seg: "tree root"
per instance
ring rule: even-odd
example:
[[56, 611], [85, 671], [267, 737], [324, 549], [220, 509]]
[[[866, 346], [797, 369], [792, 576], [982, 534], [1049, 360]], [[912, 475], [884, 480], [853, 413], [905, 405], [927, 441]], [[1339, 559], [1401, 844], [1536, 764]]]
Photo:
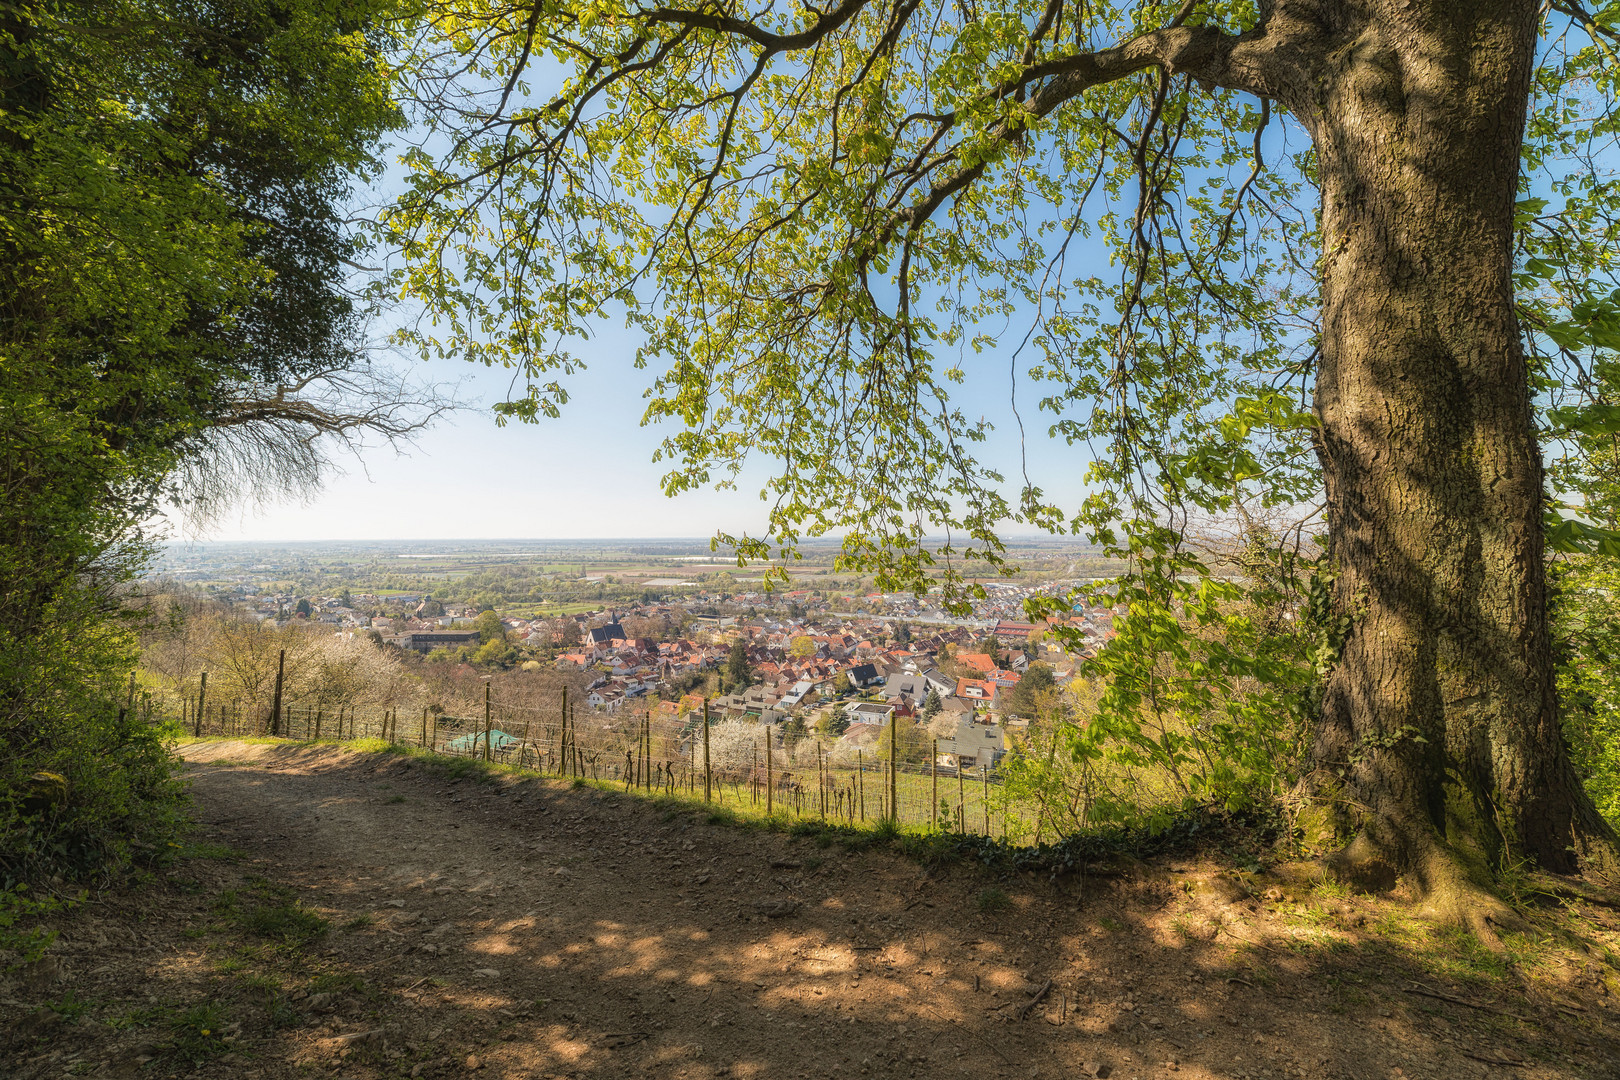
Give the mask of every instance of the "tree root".
[[1432, 886], [1425, 891], [1420, 913], [1438, 925], [1459, 927], [1472, 933], [1486, 949], [1498, 956], [1506, 952], [1498, 930], [1526, 930], [1530, 925], [1512, 907], [1488, 890], [1464, 877], [1460, 880], [1451, 880]]
[[[1529, 925], [1510, 905], [1474, 878], [1458, 855], [1441, 844], [1433, 844], [1410, 863], [1407, 876], [1420, 895], [1419, 916], [1440, 926], [1462, 928], [1473, 934], [1488, 950], [1499, 955], [1505, 951], [1498, 930], [1524, 930]], [[1335, 879], [1367, 892], [1386, 891], [1395, 885], [1395, 867], [1363, 833], [1346, 848], [1323, 859], [1324, 870]]]

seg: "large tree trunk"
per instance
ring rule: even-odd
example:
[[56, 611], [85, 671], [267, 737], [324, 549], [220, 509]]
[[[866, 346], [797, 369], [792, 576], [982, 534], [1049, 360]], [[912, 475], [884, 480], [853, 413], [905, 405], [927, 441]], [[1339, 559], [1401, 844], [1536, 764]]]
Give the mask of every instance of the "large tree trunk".
[[1316, 743], [1317, 762], [1339, 776], [1361, 815], [1361, 850], [1382, 856], [1433, 893], [1456, 891], [1470, 862], [1483, 869], [1526, 857], [1548, 871], [1573, 872], [1587, 859], [1612, 853], [1612, 837], [1572, 772], [1560, 731], [1546, 615], [1542, 528], [1542, 470], [1510, 277], [1514, 203], [1536, 35], [1536, 5], [1532, 0], [1323, 4], [1343, 15], [1310, 100], [1289, 103], [1311, 132], [1321, 165], [1323, 325], [1317, 395], [1332, 555], [1338, 563], [1337, 605], [1349, 628], [1340, 663], [1329, 681]]

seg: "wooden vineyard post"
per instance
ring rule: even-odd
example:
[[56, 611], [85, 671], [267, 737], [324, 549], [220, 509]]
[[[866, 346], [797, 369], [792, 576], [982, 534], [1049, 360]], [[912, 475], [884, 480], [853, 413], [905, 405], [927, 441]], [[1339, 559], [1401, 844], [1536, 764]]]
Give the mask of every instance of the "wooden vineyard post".
[[712, 775], [710, 759], [709, 702], [704, 698], [703, 716], [702, 720], [703, 730], [703, 750], [705, 781], [705, 803], [711, 802], [712, 797]]
[[420, 745], [425, 749], [428, 744], [428, 735], [429, 707], [424, 705], [423, 710], [421, 733], [421, 740]]
[[937, 832], [939, 823], [938, 814], [939, 803], [938, 788], [938, 738], [932, 740], [931, 765], [932, 799], [931, 798], [933, 827]]
[[484, 747], [484, 759], [487, 763], [492, 759], [491, 746], [492, 739], [491, 730], [491, 715], [490, 684], [486, 681], [484, 700], [484, 726], [485, 730]]
[[200, 685], [195, 714], [196, 725], [194, 735], [200, 737], [202, 730], [202, 720], [205, 713], [206, 688], [208, 675], [207, 671], [202, 671], [200, 679]]
[[863, 823], [865, 819], [864, 808], [864, 764], [863, 751], [857, 750], [857, 766], [859, 789], [859, 807], [860, 819]]
[[965, 801], [963, 772], [961, 764], [960, 754], [958, 752], [958, 759], [956, 769], [958, 781], [959, 795], [958, 815], [957, 824], [962, 833], [966, 834], [965, 815]]
[[568, 694], [566, 684], [561, 691], [560, 722], [558, 732], [558, 772], [561, 776], [565, 766], [568, 705]]
[[890, 815], [895, 824], [899, 823], [899, 811], [897, 797], [897, 782], [898, 764], [897, 745], [898, 717], [891, 713], [890, 748], [890, 766], [889, 803]]
[[317, 709], [314, 726], [313, 738], [317, 740], [320, 738], [322, 723], [325, 708]]
[[824, 759], [821, 745], [818, 739], [817, 747], [818, 781], [820, 818], [825, 822], [827, 807], [827, 779]]
[[283, 648], [279, 653], [277, 674], [274, 689], [269, 734], [273, 736], [280, 736], [280, 716], [282, 701], [284, 670], [285, 652]]
[[764, 736], [765, 744], [766, 778], [766, 794], [767, 816], [773, 815], [774, 807], [774, 791], [773, 758], [771, 743], [771, 732], [768, 725]]
[[988, 776], [989, 764], [981, 762], [981, 775], [983, 780], [982, 797], [984, 820], [984, 833], [985, 837], [990, 837], [990, 815], [988, 795]]

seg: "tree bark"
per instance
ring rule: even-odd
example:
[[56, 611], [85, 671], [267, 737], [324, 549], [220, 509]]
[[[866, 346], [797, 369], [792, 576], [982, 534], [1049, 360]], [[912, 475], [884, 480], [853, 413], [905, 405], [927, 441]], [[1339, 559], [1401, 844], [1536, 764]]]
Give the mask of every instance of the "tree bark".
[[1323, 318], [1316, 396], [1337, 607], [1347, 632], [1340, 662], [1330, 677], [1315, 743], [1315, 758], [1360, 812], [1360, 853], [1378, 854], [1433, 894], [1464, 884], [1469, 868], [1495, 870], [1524, 858], [1559, 874], [1613, 858], [1613, 837], [1573, 774], [1560, 730], [1547, 621], [1542, 529], [1542, 468], [1511, 281], [1514, 208], [1537, 30], [1537, 6], [1532, 0], [1314, 3], [1322, 47], [1284, 101], [1311, 133], [1320, 166]]

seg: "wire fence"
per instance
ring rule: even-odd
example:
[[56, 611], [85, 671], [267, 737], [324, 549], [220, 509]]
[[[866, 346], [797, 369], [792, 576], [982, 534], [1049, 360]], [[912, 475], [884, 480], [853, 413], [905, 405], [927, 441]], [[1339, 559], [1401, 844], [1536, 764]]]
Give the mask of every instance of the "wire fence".
[[910, 719], [894, 716], [864, 739], [790, 732], [782, 724], [710, 714], [708, 706], [678, 716], [660, 713], [655, 702], [646, 711], [608, 714], [570, 701], [566, 691], [550, 706], [505, 705], [486, 696], [482, 709], [460, 716], [421, 706], [404, 707], [317, 702], [207, 703], [205, 679], [197, 699], [171, 703], [144, 698], [141, 704], [152, 723], [175, 723], [192, 736], [274, 736], [297, 740], [379, 740], [451, 756], [478, 759], [548, 775], [612, 783], [650, 795], [684, 795], [751, 816], [779, 815], [855, 825], [890, 821], [903, 827], [927, 826], [955, 833], [1018, 837], [1028, 825], [1019, 809], [1005, 805], [995, 764], [988, 753], [970, 761], [946, 752]]

